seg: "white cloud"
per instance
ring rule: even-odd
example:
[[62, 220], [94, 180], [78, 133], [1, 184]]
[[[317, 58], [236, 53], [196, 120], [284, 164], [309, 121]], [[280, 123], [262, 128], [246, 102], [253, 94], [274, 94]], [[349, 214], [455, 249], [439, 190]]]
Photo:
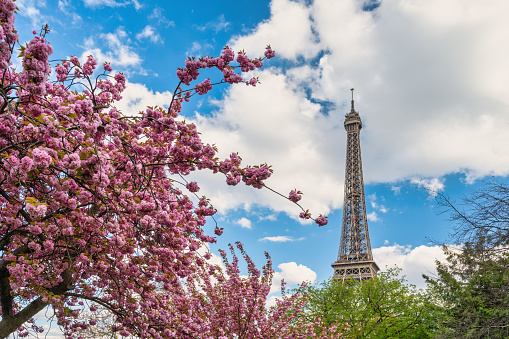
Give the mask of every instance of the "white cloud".
[[277, 215], [275, 214], [270, 214], [266, 216], [260, 216], [259, 219], [261, 221], [266, 220], [273, 221], [277, 221]]
[[46, 7], [46, 0], [39, 1], [31, 0], [20, 0], [16, 2], [16, 6], [20, 9], [16, 12], [20, 15], [28, 17], [31, 21], [32, 28], [38, 32], [42, 27], [45, 23], [45, 17], [41, 13], [38, 7]]
[[267, 44], [274, 48], [278, 54], [286, 58], [294, 60], [299, 55], [307, 57], [312, 57], [316, 56], [320, 49], [316, 41], [318, 39], [313, 32], [313, 23], [311, 19], [309, 10], [303, 2], [298, 2], [287, 0], [273, 0], [270, 5], [271, 17], [267, 20], [259, 24], [258, 26], [250, 35], [234, 37], [232, 41], [229, 45], [236, 49], [243, 49], [248, 53], [254, 56], [262, 55]]
[[155, 30], [152, 26], [148, 25], [142, 30], [142, 31], [136, 34], [136, 39], [140, 40], [148, 38], [154, 43], [161, 42], [163, 42], [161, 36]]
[[[372, 208], [384, 214], [388, 212], [388, 209], [383, 205], [379, 204], [376, 202], [377, 198], [376, 193], [367, 196], [367, 198], [370, 203]], [[371, 214], [372, 222], [373, 221], [377, 221], [379, 220], [376, 213], [374, 211], [368, 215], [368, 219], [371, 220], [371, 219], [369, 219]], [[384, 201], [385, 200], [383, 196], [382, 197], [382, 201]]]
[[[274, 71], [253, 72], [253, 76], [259, 76], [263, 84], [253, 88], [242, 85], [231, 86], [224, 101], [218, 102], [218, 111], [211, 116], [204, 116], [197, 114], [194, 121], [206, 142], [214, 143], [219, 147], [219, 158], [227, 157], [232, 152], [239, 152], [245, 164], [255, 165], [267, 162], [274, 167], [275, 174], [266, 181], [267, 185], [285, 195], [296, 187], [303, 192], [302, 205], [316, 213], [328, 213], [331, 209], [340, 207], [343, 189], [343, 184], [337, 172], [337, 168], [344, 167], [338, 157], [334, 156], [337, 152], [338, 145], [344, 145], [344, 141], [338, 130], [342, 125], [338, 116], [334, 114], [327, 116], [320, 114], [320, 106], [306, 99], [304, 94], [290, 88], [291, 81], [285, 76]], [[276, 211], [285, 211], [296, 218], [300, 210], [289, 201], [266, 190], [257, 190], [240, 185], [233, 188], [224, 186], [224, 179], [215, 175], [216, 179], [201, 174], [202, 191], [211, 199], [216, 208], [221, 212], [238, 207], [240, 202], [248, 207], [256, 204], [268, 207]]]
[[107, 0], [83, 0], [85, 6], [90, 7], [121, 7], [131, 5], [133, 5], [137, 11], [139, 9], [142, 7], [138, 0], [125, 1]]
[[243, 218], [236, 220], [235, 223], [239, 225], [243, 228], [252, 229], [252, 224], [251, 220], [248, 219], [244, 217]]
[[131, 1], [134, 6], [136, 10], [139, 10], [142, 6], [138, 0], [133, 0]]
[[293, 262], [286, 263], [282, 263], [278, 265], [280, 272], [276, 271], [273, 276], [273, 282], [270, 291], [271, 294], [280, 290], [280, 285], [282, 279], [286, 282], [288, 288], [291, 288], [304, 282], [314, 283], [318, 275], [311, 269], [304, 265]]
[[399, 186], [392, 186], [391, 189], [394, 193], [394, 195], [399, 195], [401, 192], [401, 187]]
[[82, 59], [86, 59], [87, 55], [92, 55], [97, 59], [99, 64], [103, 63], [105, 61], [109, 62], [114, 66], [119, 66], [123, 68], [128, 67], [136, 67], [141, 68], [142, 59], [131, 45], [131, 42], [126, 31], [125, 31], [124, 27], [120, 26], [112, 33], [104, 33], [99, 35], [99, 38], [104, 42], [107, 47], [106, 52], [96, 45], [96, 37], [90, 37], [85, 40], [84, 48], [85, 50], [82, 54]]
[[410, 181], [411, 183], [416, 185], [421, 188], [423, 188], [428, 191], [429, 196], [432, 198], [436, 197], [437, 193], [444, 190], [444, 179], [438, 178], [432, 178], [428, 179], [424, 178], [415, 178]]
[[171, 101], [173, 93], [168, 91], [162, 92], [155, 92], [147, 88], [145, 85], [137, 83], [132, 83], [128, 81], [126, 83], [126, 88], [122, 94], [122, 99], [114, 105], [125, 115], [135, 115], [140, 111], [145, 110], [147, 106], [151, 106], [168, 107]]
[[[260, 24], [249, 34], [232, 38], [230, 44], [254, 56], [261, 55], [266, 44], [272, 44], [285, 69], [272, 68], [252, 74], [260, 77], [262, 84], [254, 89], [239, 85], [228, 91], [214, 117], [197, 117], [204, 138], [216, 142], [225, 153], [238, 150], [248, 163], [267, 162], [274, 165], [275, 174], [267, 183], [284, 194], [296, 186], [305, 193], [303, 204], [313, 212], [322, 213], [341, 205], [343, 181], [338, 169], [344, 168], [344, 154], [346, 134], [343, 128], [343, 116], [349, 108], [349, 88], [356, 87], [355, 103], [364, 123], [361, 135], [364, 177], [364, 183], [395, 182], [421, 178], [439, 178], [450, 173], [463, 172], [469, 181], [488, 175], [509, 175], [509, 153], [505, 147], [509, 142], [509, 100], [506, 94], [509, 90], [509, 23], [504, 15], [509, 11], [509, 3], [502, 0], [486, 3], [470, 0], [423, 1], [399, 0], [384, 2], [373, 12], [363, 12], [359, 0], [317, 0], [313, 2], [298, 2], [286, 0], [272, 0], [271, 17]], [[240, 200], [236, 190], [217, 192], [222, 199], [234, 199], [219, 203], [226, 208], [239, 207], [239, 200], [248, 205], [259, 204], [281, 211], [296, 213], [287, 204], [263, 193], [247, 193], [247, 200]], [[440, 179], [435, 180], [433, 188], [440, 189]], [[321, 100], [327, 101], [328, 106], [320, 106]], [[400, 191], [399, 186], [394, 186], [395, 195]], [[310, 62], [318, 54], [321, 59]]]
[[213, 46], [207, 43], [200, 44], [199, 42], [195, 41], [194, 40], [190, 49], [186, 51], [186, 55], [190, 55], [192, 56], [199, 57], [205, 54], [207, 50], [209, 50], [213, 48]]
[[427, 246], [423, 245], [413, 248], [410, 246], [404, 246], [396, 244], [392, 246], [385, 246], [378, 248], [374, 248], [372, 251], [374, 259], [382, 271], [387, 267], [397, 266], [402, 269], [402, 273], [410, 283], [415, 285], [419, 288], [425, 288], [425, 283], [422, 274], [432, 275], [436, 274], [435, 265], [436, 260], [441, 261], [445, 261], [445, 255], [439, 246]]
[[281, 242], [288, 242], [299, 241], [304, 239], [303, 237], [296, 239], [290, 236], [271, 236], [273, 237], [268, 237], [260, 238], [259, 241]]
[[230, 23], [225, 20], [224, 14], [221, 14], [216, 20], [209, 22], [204, 25], [200, 26], [196, 26], [197, 30], [204, 31], [210, 29], [214, 30], [216, 33], [222, 30], [227, 30], [230, 25]]
[[378, 217], [377, 213], [374, 211], [372, 212], [367, 214], [367, 216], [368, 220], [372, 222], [376, 222], [380, 220]]
[[58, 0], [58, 7], [60, 11], [67, 15], [72, 16], [72, 23], [73, 25], [77, 25], [81, 23], [82, 22], [82, 18], [74, 11], [74, 8], [71, 3], [71, 0]]

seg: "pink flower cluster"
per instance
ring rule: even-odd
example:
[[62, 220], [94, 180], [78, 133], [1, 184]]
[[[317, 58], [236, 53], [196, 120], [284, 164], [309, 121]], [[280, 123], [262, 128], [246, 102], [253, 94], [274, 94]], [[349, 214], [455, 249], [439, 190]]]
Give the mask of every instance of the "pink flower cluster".
[[34, 166], [44, 168], [48, 168], [52, 161], [52, 158], [44, 148], [37, 148], [32, 150], [33, 162]]
[[223, 49], [222, 54], [221, 56], [225, 63], [228, 63], [234, 60], [235, 56], [235, 55], [234, 51], [227, 47]]
[[83, 74], [88, 76], [92, 75], [97, 64], [97, 61], [92, 57], [94, 56], [88, 56], [87, 60], [83, 66], [82, 69]]
[[253, 77], [254, 78], [252, 78], [246, 82], [246, 85], [250, 85], [254, 87], [255, 87], [258, 82], [258, 79]]
[[[39, 217], [43, 216], [46, 212], [47, 208], [47, 206], [43, 204], [36, 205], [32, 204], [26, 204], [26, 209], [29, 214], [34, 217]], [[34, 234], [38, 234], [42, 233], [42, 229], [40, 227], [36, 226], [31, 230]]]
[[11, 0], [0, 0], [0, 70], [5, 70], [12, 63], [10, 62], [11, 56], [11, 47], [17, 40], [19, 36], [15, 31], [15, 25], [14, 27], [15, 20], [14, 13], [16, 9], [15, 3]]
[[190, 192], [194, 193], [199, 191], [199, 187], [197, 183], [193, 181], [193, 182], [188, 183], [186, 186], [186, 187]]
[[112, 71], [112, 67], [111, 67], [110, 63], [106, 62], [104, 62], [103, 67], [104, 70], [108, 72], [111, 72]]
[[19, 79], [20, 83], [24, 86], [27, 91], [34, 95], [43, 95], [46, 91], [46, 81], [51, 71], [51, 70], [48, 60], [49, 56], [53, 53], [53, 50], [50, 43], [46, 43], [44, 38], [35, 36], [28, 44], [23, 53], [23, 72], [20, 74]]
[[224, 81], [230, 84], [232, 84], [239, 83], [243, 81], [243, 77], [238, 74], [236, 74], [234, 70], [231, 68], [225, 68], [224, 67], [223, 72]]
[[[226, 46], [219, 57], [213, 58], [208, 56], [199, 59], [189, 58], [185, 63], [185, 68], [179, 68], [177, 71], [177, 76], [182, 83], [189, 86], [191, 82], [197, 79], [200, 73], [199, 70], [202, 69], [215, 67], [223, 72], [223, 78], [222, 82], [233, 84], [243, 82], [244, 78], [239, 74], [235, 72], [235, 68], [239, 68], [243, 72], [247, 72], [263, 66], [262, 58], [249, 59], [243, 51], [238, 52], [236, 60], [238, 64], [237, 66], [230, 65], [235, 59], [235, 52]], [[194, 88], [199, 95], [206, 93], [211, 89], [210, 84], [205, 80]], [[244, 83], [255, 87], [258, 82], [258, 78], [251, 78]], [[268, 45], [265, 55], [266, 58], [272, 58], [275, 54]]]
[[239, 64], [243, 72], [247, 72], [253, 70], [254, 70], [255, 66], [254, 65], [251, 61], [243, 52], [239, 52], [236, 60]]
[[68, 61], [64, 61], [61, 65], [57, 65], [55, 68], [56, 75], [57, 79], [57, 81], [63, 82], [68, 79], [67, 78], [69, 70], [70, 64]]
[[328, 222], [327, 217], [325, 217], [321, 215], [315, 219], [315, 222], [320, 226], [324, 226], [328, 224]]
[[264, 54], [267, 59], [270, 59], [274, 57], [275, 55], [275, 51], [272, 50], [270, 46], [267, 46], [265, 51]]
[[289, 198], [292, 202], [296, 203], [301, 200], [302, 196], [300, 195], [302, 194], [301, 192], [296, 190], [291, 190], [289, 194]]
[[246, 184], [260, 189], [264, 186], [263, 181], [270, 177], [272, 173], [272, 171], [269, 166], [265, 165], [258, 166], [248, 167], [244, 169], [242, 179]]
[[305, 219], [310, 219], [311, 217], [311, 213], [310, 215], [309, 211], [304, 211], [306, 212], [301, 212], [299, 215], [300, 218]]
[[203, 95], [209, 92], [212, 88], [211, 82], [210, 79], [207, 79], [202, 82], [195, 87], [195, 91], [200, 95]]

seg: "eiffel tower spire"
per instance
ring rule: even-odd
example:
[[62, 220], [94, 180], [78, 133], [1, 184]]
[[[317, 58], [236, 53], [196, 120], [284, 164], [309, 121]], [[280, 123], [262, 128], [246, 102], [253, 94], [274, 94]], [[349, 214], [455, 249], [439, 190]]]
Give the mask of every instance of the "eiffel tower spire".
[[337, 261], [332, 264], [334, 270], [333, 279], [343, 280], [352, 278], [358, 281], [367, 280], [375, 276], [379, 268], [373, 259], [371, 249], [368, 228], [365, 201], [361, 155], [360, 138], [360, 131], [362, 127], [361, 119], [358, 112], [354, 110], [353, 87], [352, 92], [351, 111], [345, 115], [345, 119], [344, 126], [347, 132], [347, 139], [345, 173], [345, 184], [344, 193], [343, 214], [340, 244]]

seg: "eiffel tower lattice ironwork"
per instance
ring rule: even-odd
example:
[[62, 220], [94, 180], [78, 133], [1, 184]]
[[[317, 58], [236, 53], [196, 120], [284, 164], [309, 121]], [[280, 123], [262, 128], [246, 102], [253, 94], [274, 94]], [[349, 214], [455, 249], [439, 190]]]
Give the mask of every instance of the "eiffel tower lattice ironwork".
[[369, 236], [365, 202], [363, 176], [361, 156], [360, 137], [359, 137], [362, 126], [361, 118], [354, 108], [353, 89], [351, 89], [352, 93], [351, 110], [345, 117], [344, 126], [347, 132], [347, 138], [343, 214], [340, 244], [337, 261], [332, 264], [334, 270], [333, 279], [343, 280], [347, 280], [351, 278], [358, 281], [367, 280], [375, 276], [379, 268], [373, 259]]

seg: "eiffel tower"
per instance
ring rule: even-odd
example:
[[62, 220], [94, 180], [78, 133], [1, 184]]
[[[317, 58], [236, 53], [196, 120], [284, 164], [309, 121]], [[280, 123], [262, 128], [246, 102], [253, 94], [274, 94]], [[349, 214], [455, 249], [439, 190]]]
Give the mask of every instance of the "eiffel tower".
[[366, 212], [361, 154], [360, 139], [360, 131], [362, 127], [361, 119], [358, 112], [354, 110], [353, 87], [352, 92], [351, 111], [345, 115], [345, 119], [344, 126], [347, 132], [347, 138], [343, 214], [340, 244], [337, 261], [332, 264], [334, 270], [333, 279], [345, 281], [351, 278], [357, 281], [367, 280], [375, 276], [379, 268], [373, 259], [370, 244]]

